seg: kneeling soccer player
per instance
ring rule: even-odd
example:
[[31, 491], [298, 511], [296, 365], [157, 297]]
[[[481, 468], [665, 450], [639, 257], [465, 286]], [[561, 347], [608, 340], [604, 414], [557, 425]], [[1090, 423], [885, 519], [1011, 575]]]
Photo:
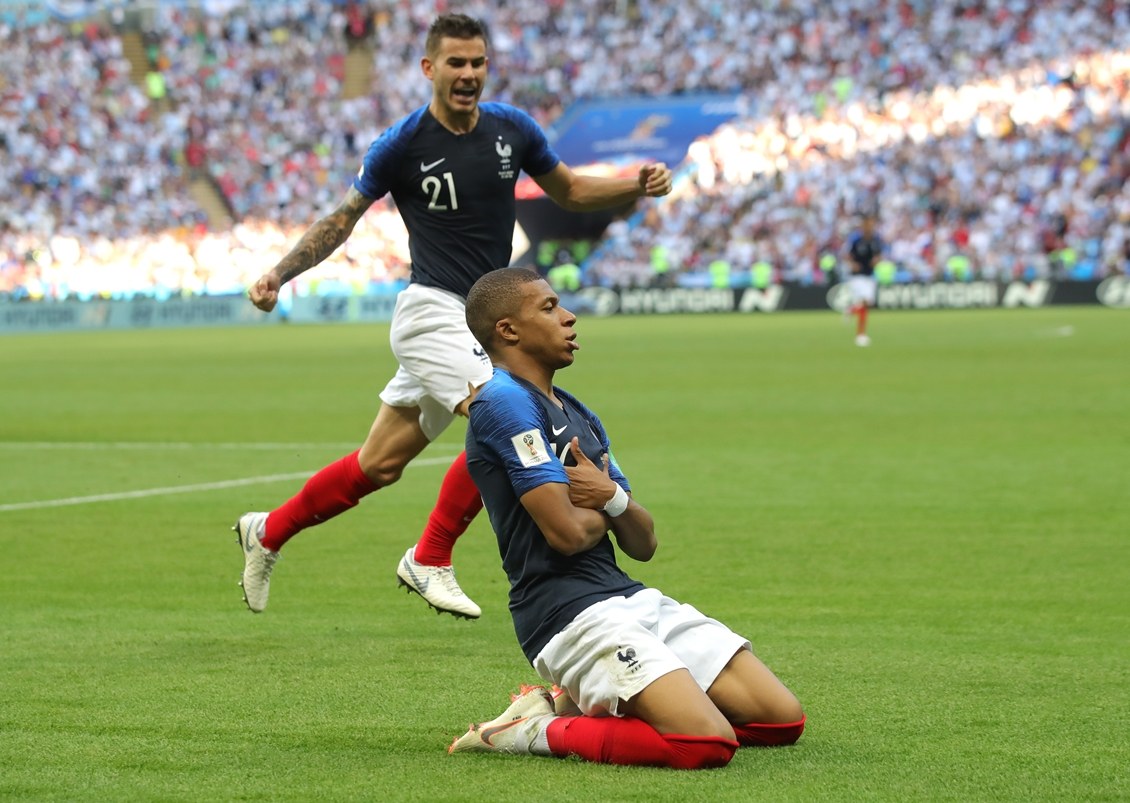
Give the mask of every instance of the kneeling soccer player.
[[740, 745], [793, 745], [803, 731], [805, 718], [798, 700], [751, 652], [749, 642], [719, 622], [630, 578], [618, 567], [609, 531], [625, 555], [647, 562], [657, 547], [652, 516], [628, 494], [628, 482], [610, 455], [609, 439], [599, 419], [576, 398], [553, 385], [554, 371], [572, 364], [576, 348], [575, 316], [560, 306], [558, 296], [535, 271], [506, 267], [481, 276], [469, 293], [466, 309], [469, 328], [490, 355], [496, 371], [471, 404], [467, 444], [468, 466], [485, 502], [510, 584], [510, 607], [520, 645], [541, 678], [563, 691], [557, 702], [545, 687], [526, 688], [500, 717], [473, 727], [450, 746], [449, 752], [482, 751], [580, 757], [597, 762], [693, 769], [726, 766]]

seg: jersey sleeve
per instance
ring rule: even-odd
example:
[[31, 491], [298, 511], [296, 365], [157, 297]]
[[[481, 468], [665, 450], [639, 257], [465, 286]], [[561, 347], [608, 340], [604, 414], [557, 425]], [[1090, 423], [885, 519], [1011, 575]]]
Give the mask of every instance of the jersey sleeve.
[[389, 127], [375, 140], [371, 143], [363, 159], [361, 167], [352, 183], [353, 188], [368, 198], [375, 200], [381, 198], [391, 190], [396, 169], [401, 162], [410, 140], [422, 116], [424, 109], [420, 109]]
[[470, 426], [475, 437], [485, 450], [503, 466], [517, 497], [544, 484], [556, 482], [567, 484], [568, 478], [563, 467], [549, 446], [546, 431], [547, 424], [543, 411], [524, 389], [513, 384], [484, 388], [470, 407]]

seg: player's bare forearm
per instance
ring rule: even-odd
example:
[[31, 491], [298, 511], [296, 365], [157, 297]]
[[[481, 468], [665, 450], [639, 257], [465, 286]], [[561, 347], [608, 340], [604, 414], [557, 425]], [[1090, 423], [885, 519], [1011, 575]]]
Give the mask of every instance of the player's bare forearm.
[[631, 558], [644, 562], [649, 561], [654, 555], [658, 545], [654, 530], [654, 521], [650, 513], [643, 507], [631, 499], [628, 508], [618, 517], [608, 517], [612, 531], [621, 550]]
[[570, 211], [591, 211], [623, 205], [644, 196], [658, 197], [670, 193], [672, 186], [672, 177], [669, 169], [660, 163], [641, 166], [637, 178], [615, 178], [578, 175], [561, 162], [550, 173], [534, 178], [540, 187], [559, 205]]
[[282, 284], [287, 282], [323, 261], [348, 239], [357, 222], [372, 202], [351, 188], [345, 199], [334, 211], [313, 223], [292, 249], [273, 269]]
[[283, 259], [248, 288], [248, 297], [255, 306], [265, 312], [271, 312], [277, 304], [282, 285], [323, 261], [348, 238], [357, 222], [372, 202], [351, 186], [345, 198], [333, 212], [318, 220], [303, 234], [299, 241]]
[[571, 211], [593, 211], [622, 205], [640, 198], [644, 193], [636, 179], [615, 179], [585, 176], [577, 176], [574, 187], [563, 206]]
[[519, 499], [534, 520], [549, 545], [555, 550], [566, 555], [577, 554], [589, 550], [603, 539], [608, 531], [608, 523], [605, 515], [599, 511], [575, 506], [570, 502], [567, 486], [556, 483], [549, 483], [530, 490]]

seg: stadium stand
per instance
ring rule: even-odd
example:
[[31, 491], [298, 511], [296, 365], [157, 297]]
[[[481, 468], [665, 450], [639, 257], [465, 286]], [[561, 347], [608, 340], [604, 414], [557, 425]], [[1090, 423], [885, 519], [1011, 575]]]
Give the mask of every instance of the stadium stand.
[[[952, 278], [955, 255], [969, 260], [964, 275], [1085, 277], [1130, 270], [1130, 8], [1113, 0], [930, 2], [923, 0], [800, 0], [766, 9], [696, 0], [675, 4], [640, 0], [520, 0], [500, 6], [476, 1], [465, 9], [489, 21], [495, 56], [488, 97], [523, 105], [548, 125], [577, 99], [611, 95], [665, 95], [705, 91], [744, 92], [751, 112], [692, 145], [675, 197], [642, 204], [633, 219], [616, 222], [584, 265], [586, 282], [610, 285], [706, 282], [711, 263], [728, 262], [733, 283], [749, 283], [754, 263], [770, 263], [775, 280], [823, 282], [822, 258], [837, 254], [856, 213], [877, 206], [900, 280]], [[429, 4], [250, 2], [153, 3], [142, 13], [117, 2], [79, 4], [102, 13], [60, 21], [44, 3], [4, 4], [0, 23], [0, 297], [52, 299], [237, 293], [287, 249], [308, 222], [337, 202], [369, 141], [388, 123], [427, 100], [428, 85], [418, 75], [419, 44], [436, 7]], [[297, 285], [296, 292], [360, 291], [403, 281], [408, 271], [405, 234], [396, 213], [384, 202], [373, 208], [345, 248]]]

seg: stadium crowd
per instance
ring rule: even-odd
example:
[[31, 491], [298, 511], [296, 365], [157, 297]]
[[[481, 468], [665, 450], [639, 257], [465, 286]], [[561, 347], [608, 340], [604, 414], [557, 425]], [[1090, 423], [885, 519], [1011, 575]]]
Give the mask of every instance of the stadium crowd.
[[[673, 4], [647, 0], [520, 0], [500, 6], [475, 1], [463, 9], [486, 19], [494, 35], [492, 73], [485, 97], [522, 105], [548, 125], [574, 100], [595, 96], [723, 91], [745, 93], [752, 112], [692, 146], [676, 197], [641, 205], [641, 220], [617, 222], [585, 266], [588, 281], [635, 285], [701, 274], [712, 263], [728, 263], [737, 282], [758, 262], [770, 264], [776, 280], [821, 281], [859, 212], [875, 210], [901, 279], [1094, 273], [1127, 270], [1130, 244], [1130, 8], [1113, 0], [990, 0], [939, 3], [922, 0], [801, 0], [747, 7], [702, 0]], [[31, 297], [238, 292], [284, 253], [308, 222], [338, 201], [369, 142], [391, 121], [427, 101], [429, 86], [419, 75], [419, 40], [438, 7], [428, 4], [290, 2], [210, 5], [210, 11], [160, 3], [143, 27], [156, 86], [131, 75], [116, 18], [0, 25], [0, 155], [0, 295]], [[406, 236], [396, 212], [382, 200], [342, 250], [295, 288], [302, 293], [403, 282], [407, 274]], [[372, 91], [344, 98], [344, 64], [351, 42], [372, 52]], [[191, 189], [202, 178], [220, 189], [233, 215], [231, 225], [210, 226]]]
[[[767, 83], [757, 95], [758, 114], [725, 126], [692, 146], [688, 161], [694, 180], [675, 200], [651, 207], [641, 226], [614, 226], [598, 262], [599, 279], [608, 285], [654, 281], [658, 260], [701, 272], [720, 261], [740, 273], [759, 263], [771, 265], [776, 279], [820, 283], [842, 258], [845, 241], [863, 214], [877, 214], [897, 280], [1037, 277], [1087, 277], [1130, 270], [1130, 25], [1130, 8], [1107, 5], [1104, 14], [1064, 6], [1040, 8], [1021, 18], [1002, 5], [989, 21], [985, 5], [948, 20], [937, 43], [960, 42], [967, 48], [945, 60], [919, 36], [939, 26], [935, 9], [931, 27], [902, 7], [907, 24], [879, 22], [866, 50], [871, 54], [899, 53], [899, 58], [853, 58], [856, 45], [841, 50], [846, 31], [818, 26], [803, 41], [814, 53], [833, 52], [833, 81], [822, 75], [799, 92], [788, 82]], [[1077, 52], [1064, 56], [1063, 41], [1073, 42]], [[929, 83], [909, 76], [931, 76]]]

